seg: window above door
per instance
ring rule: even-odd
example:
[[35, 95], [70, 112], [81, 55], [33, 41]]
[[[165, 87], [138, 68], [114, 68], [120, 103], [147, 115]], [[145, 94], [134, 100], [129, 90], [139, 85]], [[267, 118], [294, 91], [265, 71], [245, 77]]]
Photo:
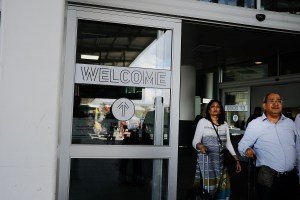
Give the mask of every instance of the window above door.
[[170, 49], [172, 32], [171, 30], [139, 26], [93, 21], [79, 19], [78, 24], [76, 58], [76, 63], [103, 65], [108, 66], [131, 67], [153, 68], [160, 69], [171, 69], [171, 47]]

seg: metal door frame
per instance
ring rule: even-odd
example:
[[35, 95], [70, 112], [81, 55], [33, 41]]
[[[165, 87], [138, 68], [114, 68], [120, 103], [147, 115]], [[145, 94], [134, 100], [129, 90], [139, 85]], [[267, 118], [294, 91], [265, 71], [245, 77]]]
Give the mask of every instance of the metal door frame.
[[[179, 106], [180, 74], [181, 36], [181, 20], [166, 18], [147, 14], [132, 13], [101, 9], [79, 7], [75, 6], [68, 6], [67, 14], [66, 33], [65, 61], [63, 91], [62, 98], [61, 115], [59, 135], [59, 149], [57, 195], [57, 200], [67, 200], [69, 193], [70, 163], [72, 158], [138, 158], [169, 159], [168, 172], [168, 200], [176, 199], [177, 183], [178, 138]], [[170, 138], [168, 146], [127, 146], [113, 145], [115, 146], [97, 145], [71, 144], [72, 130], [72, 120], [73, 98], [74, 84], [75, 64], [77, 23], [78, 19], [84, 19], [107, 22], [146, 26], [169, 29], [173, 30], [172, 45], [172, 65], [170, 114]], [[139, 155], [136, 154], [138, 148]], [[123, 151], [120, 155], [120, 149]]]

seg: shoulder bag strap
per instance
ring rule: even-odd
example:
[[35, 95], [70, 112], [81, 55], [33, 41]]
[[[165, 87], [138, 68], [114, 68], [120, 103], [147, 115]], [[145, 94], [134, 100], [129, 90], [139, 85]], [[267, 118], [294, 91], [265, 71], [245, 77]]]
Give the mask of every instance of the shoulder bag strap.
[[211, 123], [218, 137], [218, 140], [221, 146], [222, 146], [222, 142], [218, 133], [218, 132], [215, 127], [213, 123], [212, 124], [212, 120]]

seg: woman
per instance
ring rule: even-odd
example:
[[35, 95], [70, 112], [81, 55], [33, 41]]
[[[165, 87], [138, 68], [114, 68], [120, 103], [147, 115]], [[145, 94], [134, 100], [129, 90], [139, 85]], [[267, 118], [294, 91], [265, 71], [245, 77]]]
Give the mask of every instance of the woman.
[[[241, 166], [230, 139], [229, 127], [225, 121], [225, 116], [223, 107], [220, 101], [216, 100], [211, 100], [207, 106], [206, 113], [206, 118], [202, 118], [198, 123], [196, 129], [192, 144], [194, 148], [198, 151], [197, 165], [196, 172], [196, 181], [200, 182], [200, 170], [201, 172], [201, 176], [205, 179], [207, 178], [207, 174], [203, 175], [203, 162], [204, 154], [208, 155], [209, 181], [209, 193], [213, 195], [215, 199], [229, 199], [230, 195], [230, 188], [229, 179], [226, 167], [224, 165], [224, 150], [227, 149], [236, 161], [236, 172], [241, 172]], [[205, 185], [207, 185], [207, 181], [205, 181]], [[207, 168], [205, 164], [205, 169]]]

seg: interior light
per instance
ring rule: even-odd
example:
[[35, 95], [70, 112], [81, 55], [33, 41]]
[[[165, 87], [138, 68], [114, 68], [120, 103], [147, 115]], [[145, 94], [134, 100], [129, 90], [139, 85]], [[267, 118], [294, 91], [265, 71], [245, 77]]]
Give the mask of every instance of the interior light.
[[98, 60], [99, 58], [99, 56], [95, 55], [89, 55], [81, 54], [81, 59], [95, 60]]
[[255, 64], [258, 65], [263, 63], [260, 61], [256, 61]]

